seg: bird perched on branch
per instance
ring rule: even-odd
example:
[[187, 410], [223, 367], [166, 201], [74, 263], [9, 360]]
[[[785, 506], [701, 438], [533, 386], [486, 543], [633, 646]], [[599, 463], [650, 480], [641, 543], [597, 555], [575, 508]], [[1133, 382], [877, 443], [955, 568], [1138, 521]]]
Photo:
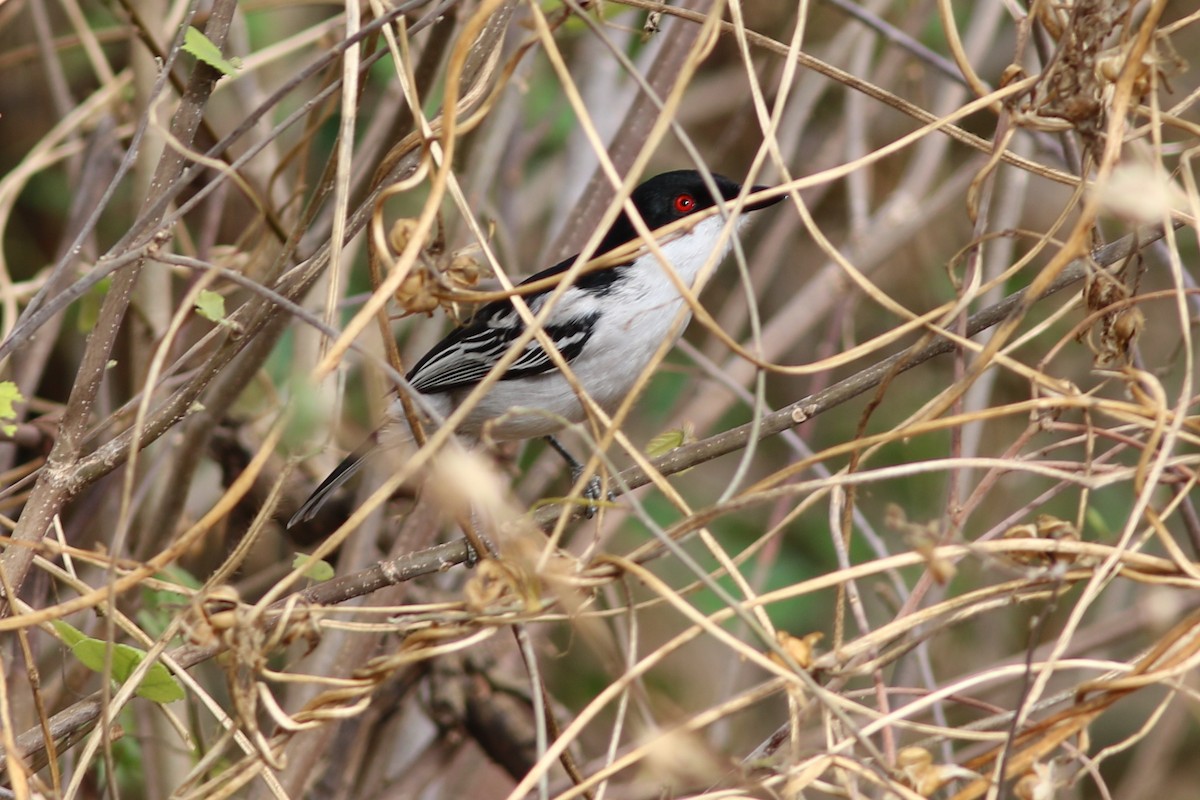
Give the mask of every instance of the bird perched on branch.
[[[625, 399], [665, 338], [677, 339], [687, 323], [674, 324], [684, 300], [666, 270], [673, 269], [684, 285], [690, 286], [718, 246], [724, 220], [720, 214], [699, 217], [719, 203], [699, 171], [681, 170], [660, 174], [639, 185], [629, 198], [650, 231], [696, 214], [697, 222], [668, 235], [658, 247], [671, 266], [643, 248], [622, 264], [581, 274], [559, 297], [541, 327], [572, 372], [576, 381], [599, 407], [611, 414]], [[456, 432], [472, 440], [485, 434], [493, 440], [519, 440], [552, 435], [566, 422], [582, 422], [586, 417], [585, 406], [566, 377], [536, 337], [529, 340], [513, 362], [468, 413]], [[469, 324], [450, 333], [421, 358], [406, 376], [411, 389], [421, 395], [419, 404], [443, 419], [448, 416], [487, 375], [528, 327], [511, 301], [505, 298], [482, 306]], [[322, 482], [290, 520], [289, 526], [311, 519], [334, 491], [352, 476], [380, 446], [377, 435], [353, 452]], [[597, 258], [640, 239], [630, 218], [623, 210], [596, 249]], [[743, 189], [739, 184], [713, 173], [711, 179], [721, 201], [732, 203]], [[523, 281], [521, 287], [565, 273], [579, 257], [573, 256]], [[538, 315], [556, 287], [550, 286], [522, 295], [533, 315]], [[408, 428], [399, 399], [390, 407], [387, 427]], [[777, 203], [783, 196], [746, 203], [744, 211], [758, 210]], [[733, 241], [729, 235], [716, 258], [724, 258]], [[557, 450], [569, 459], [569, 455], [551, 439]], [[755, 185], [753, 193], [768, 188]]]

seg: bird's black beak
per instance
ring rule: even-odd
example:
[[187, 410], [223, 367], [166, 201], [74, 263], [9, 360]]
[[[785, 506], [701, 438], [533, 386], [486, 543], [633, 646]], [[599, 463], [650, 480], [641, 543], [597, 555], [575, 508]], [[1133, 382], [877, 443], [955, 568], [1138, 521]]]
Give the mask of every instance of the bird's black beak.
[[[747, 203], [744, 208], [746, 211], [753, 211], [768, 207], [776, 204], [783, 200], [787, 195], [779, 195], [779, 196]], [[773, 188], [766, 186], [753, 186], [751, 191], [755, 194]]]

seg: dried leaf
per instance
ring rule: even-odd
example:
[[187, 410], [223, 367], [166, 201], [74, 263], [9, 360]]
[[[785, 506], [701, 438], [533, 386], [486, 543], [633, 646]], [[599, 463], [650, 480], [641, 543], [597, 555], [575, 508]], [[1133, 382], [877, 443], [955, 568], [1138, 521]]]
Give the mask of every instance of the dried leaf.
[[[794, 636], [784, 631], [776, 631], [776, 639], [781, 648], [800, 667], [806, 670], [810, 668], [814, 660], [815, 646], [825, 637], [822, 632], [813, 632], [801, 637]], [[775, 663], [784, 667], [790, 667], [778, 653], [772, 652], [767, 655]]]

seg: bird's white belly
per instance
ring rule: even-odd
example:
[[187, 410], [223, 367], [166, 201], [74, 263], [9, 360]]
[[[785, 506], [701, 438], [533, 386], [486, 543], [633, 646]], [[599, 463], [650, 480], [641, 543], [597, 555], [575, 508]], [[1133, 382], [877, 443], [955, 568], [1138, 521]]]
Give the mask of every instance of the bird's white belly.
[[[665, 339], [675, 342], [691, 315], [675, 323], [684, 302], [659, 263], [650, 260], [630, 267], [630, 271], [608, 296], [578, 298], [573, 313], [603, 312], [581, 353], [569, 364], [580, 386], [606, 413], [611, 413], [624, 401]], [[485, 435], [498, 440], [516, 440], [553, 434], [566, 424], [582, 422], [587, 416], [573, 386], [557, 371], [546, 374], [496, 382], [470, 412], [458, 429], [460, 434], [475, 439]], [[723, 223], [718, 217], [702, 221], [691, 234], [669, 241], [662, 248], [682, 281], [689, 286], [708, 257]], [[463, 390], [429, 396], [430, 406], [445, 416], [464, 402], [470, 391]], [[716, 258], [723, 258], [728, 249], [728, 242]]]
[[[632, 302], [619, 313], [608, 313], [571, 366], [579, 386], [607, 413], [612, 413], [625, 399], [663, 341], [669, 336], [682, 301], [677, 298], [650, 308]], [[567, 424], [581, 422], [586, 418], [584, 407], [572, 386], [562, 374], [556, 372], [538, 376], [497, 382], [473, 409], [460, 427], [460, 432], [472, 437], [484, 435], [500, 440], [516, 440], [553, 434]], [[465, 401], [468, 391], [453, 395], [454, 407]], [[682, 331], [686, 319], [675, 330]]]

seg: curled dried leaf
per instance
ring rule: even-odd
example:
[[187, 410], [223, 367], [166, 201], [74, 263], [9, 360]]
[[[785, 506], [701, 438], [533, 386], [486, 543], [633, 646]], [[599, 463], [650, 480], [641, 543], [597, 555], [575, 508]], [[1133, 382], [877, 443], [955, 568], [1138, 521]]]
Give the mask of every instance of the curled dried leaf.
[[474, 611], [478, 612], [494, 604], [509, 593], [512, 587], [511, 575], [498, 560], [487, 559], [481, 562], [473, 577], [466, 584], [464, 591], [468, 607]]
[[400, 218], [393, 223], [387, 237], [388, 244], [393, 254], [400, 254], [407, 248], [417, 230], [419, 221], [415, 218]]
[[448, 314], [460, 322], [469, 316], [455, 296], [475, 288], [484, 277], [490, 275], [491, 271], [478, 256], [479, 249], [476, 245], [458, 250], [440, 262], [439, 282], [444, 290], [443, 305]]
[[[784, 631], [776, 631], [776, 639], [782, 650], [800, 667], [806, 670], [813, 665], [815, 647], [824, 637], [823, 632], [813, 632], [801, 637], [794, 636]], [[768, 657], [777, 664], [783, 667], [790, 667], [778, 653], [772, 652]]]
[[1056, 41], [1061, 38], [1068, 21], [1065, 11], [1058, 4], [1044, 3], [1034, 4], [1038, 19], [1051, 37]]
[[202, 595], [197, 595], [192, 602], [192, 612], [185, 626], [189, 640], [198, 645], [204, 646], [209, 644], [237, 626], [239, 622], [240, 595], [234, 586], [221, 584], [213, 587]]
[[1135, 340], [1145, 326], [1145, 315], [1136, 307], [1130, 307], [1122, 310], [1115, 317], [1112, 324], [1112, 331], [1115, 343], [1124, 351], [1128, 351]]
[[[1022, 539], [1045, 539], [1076, 542], [1080, 540], [1079, 530], [1071, 522], [1046, 514], [1041, 514], [1036, 517], [1034, 522], [1014, 526], [1005, 531], [1002, 537], [1007, 540]], [[1013, 561], [1030, 566], [1045, 566], [1057, 563], [1073, 563], [1076, 557], [1072, 554], [1040, 552], [1018, 553], [1008, 555]]]
[[906, 747], [897, 754], [897, 764], [900, 768], [908, 785], [919, 794], [926, 797], [931, 796], [949, 781], [960, 778], [976, 778], [977, 773], [954, 764], [934, 764], [932, 754], [920, 747]]
[[540, 604], [540, 594], [541, 584], [537, 576], [520, 564], [508, 559], [485, 559], [479, 566], [475, 574], [463, 590], [468, 608], [477, 613], [482, 613], [511, 596], [520, 598], [525, 609], [531, 611], [537, 610]]
[[[470, 245], [447, 255], [442, 252], [440, 245], [431, 244], [423, 250], [395, 293], [395, 300], [405, 312], [411, 314], [430, 314], [439, 307], [443, 307], [454, 316], [461, 316], [453, 295], [473, 288], [490, 272], [480, 258], [478, 245]], [[416, 232], [417, 220], [410, 218], [402, 218], [393, 223], [388, 235], [388, 247], [394, 257], [410, 245]]]
[[1124, 285], [1108, 272], [1096, 271], [1090, 274], [1084, 287], [1084, 298], [1089, 311], [1100, 311], [1111, 305], [1122, 301], [1128, 297], [1128, 291]]
[[474, 288], [490, 271], [478, 256], [479, 249], [476, 245], [456, 251], [450, 256], [442, 273], [446, 281], [451, 288], [458, 290]]
[[1046, 514], [1039, 514], [1035, 519], [1038, 538], [1045, 538], [1063, 541], [1080, 541], [1080, 536], [1078, 530], [1072, 522]]
[[439, 307], [440, 302], [435, 292], [436, 283], [429, 271], [423, 265], [415, 264], [403, 281], [394, 296], [397, 303], [408, 313], [419, 313], [430, 314]]
[[1018, 64], [1011, 64], [1006, 67], [1002, 73], [999, 84], [1001, 88], [1020, 81], [1026, 77], [1026, 70]]
[[1145, 317], [1138, 307], [1127, 302], [1132, 295], [1130, 288], [1110, 274], [1098, 271], [1089, 279], [1084, 291], [1084, 297], [1089, 310], [1095, 312], [1105, 312], [1086, 334], [1085, 341], [1094, 354], [1095, 367], [1107, 369], [1119, 368], [1130, 364], [1130, 350], [1144, 327]]
[[295, 604], [290, 604], [285, 609], [283, 614], [278, 620], [271, 637], [264, 644], [265, 649], [272, 650], [278, 647], [291, 645], [297, 642], [305, 642], [308, 653], [320, 642], [322, 635], [319, 616], [314, 610]]
[[[1151, 47], [1144, 51], [1136, 68], [1137, 72], [1133, 79], [1133, 91], [1136, 96], [1143, 96], [1151, 92], [1157, 83], [1161, 83], [1169, 94], [1170, 88], [1167, 84], [1168, 78], [1186, 71], [1188, 64], [1175, 50], [1166, 36], [1160, 36], [1152, 43]], [[1108, 49], [1097, 56], [1095, 67], [1096, 76], [1100, 81], [1112, 84], [1117, 82], [1128, 64], [1132, 41], [1119, 46]]]
[[240, 596], [236, 588], [230, 585], [218, 585], [209, 590], [201, 599], [201, 611], [203, 615], [215, 627], [222, 628], [213, 621], [216, 617], [225, 618], [236, 612], [240, 602]]
[[1014, 786], [1014, 795], [1021, 800], [1055, 800], [1059, 795], [1057, 789], [1067, 784], [1066, 770], [1052, 762], [1048, 764], [1035, 763], [1029, 772], [1024, 775]]

